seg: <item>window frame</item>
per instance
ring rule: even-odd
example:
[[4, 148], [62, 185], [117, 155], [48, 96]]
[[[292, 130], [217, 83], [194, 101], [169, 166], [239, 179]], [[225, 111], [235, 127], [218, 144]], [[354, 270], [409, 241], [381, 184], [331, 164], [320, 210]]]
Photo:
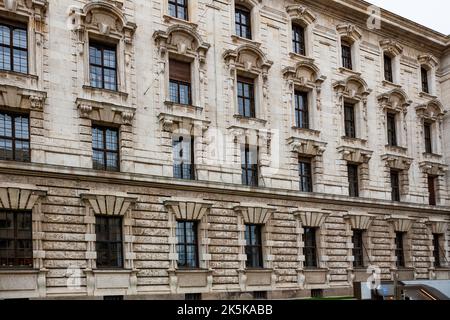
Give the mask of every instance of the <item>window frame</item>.
[[353, 45], [349, 42], [345, 40], [341, 40], [341, 54], [342, 60], [341, 58], [342, 67], [349, 70], [353, 70], [352, 47]]
[[422, 92], [429, 94], [430, 94], [429, 76], [429, 70], [428, 70], [423, 66], [420, 67], [421, 81], [421, 88]]
[[303, 240], [304, 248], [303, 246], [304, 262], [304, 269], [313, 269], [318, 268], [319, 264], [318, 257], [317, 236], [318, 228], [314, 227], [304, 227], [303, 236]]
[[[95, 151], [102, 153], [103, 157], [103, 162], [104, 168], [100, 169], [95, 167], [94, 155], [93, 158], [93, 170], [112, 172], [120, 172], [120, 132], [119, 128], [112, 126], [108, 126], [96, 124], [92, 124], [92, 146], [93, 156]], [[116, 132], [117, 136], [117, 151], [107, 149], [106, 138], [106, 134], [108, 130]], [[112, 170], [108, 170], [107, 163], [107, 153], [116, 153], [117, 165], [116, 169]], [[94, 148], [94, 129], [101, 130], [102, 134], [102, 138], [103, 148]]]
[[359, 185], [359, 165], [351, 163], [350, 162], [347, 166], [348, 179], [349, 187], [349, 196], [357, 198], [360, 194]]
[[[245, 224], [245, 241], [246, 239], [245, 252], [247, 257], [246, 264], [246, 269], [260, 269], [264, 268], [263, 249], [262, 231], [263, 225], [259, 224]], [[256, 252], [256, 257], [254, 256]]]
[[404, 245], [404, 238], [406, 233], [404, 232], [400, 232], [396, 231], [395, 234], [395, 255], [397, 259], [396, 260], [396, 267], [399, 268], [405, 268], [406, 266], [405, 252]]
[[299, 169], [300, 191], [303, 192], [312, 193], [314, 189], [313, 186], [312, 160], [312, 158], [299, 156], [298, 161]]
[[385, 52], [383, 57], [384, 67], [384, 80], [390, 82], [390, 83], [394, 83], [393, 61], [393, 58], [387, 54]]
[[[296, 128], [303, 129], [310, 129], [309, 108], [309, 93], [304, 91], [299, 90], [295, 90], [294, 93], [294, 104], [295, 120], [295, 124]], [[302, 109], [301, 106], [300, 102], [304, 105]]]
[[[6, 262], [13, 261], [13, 265], [6, 265], [4, 266], [0, 264], [0, 270], [7, 269], [32, 269], [34, 264], [33, 257], [33, 231], [32, 210], [17, 210], [1, 209], [0, 214], [4, 213], [5, 215], [9, 214], [13, 216], [13, 236], [8, 238], [1, 238], [6, 241], [13, 241], [14, 250], [13, 257], [9, 257], [9, 255], [5, 258]], [[29, 233], [29, 238], [18, 238], [18, 234], [19, 230], [17, 220], [18, 222], [18, 215], [29, 216], [27, 217], [29, 224], [29, 230], [23, 229]], [[18, 257], [17, 250], [17, 243], [20, 241], [28, 242], [29, 246], [29, 256], [21, 258]], [[27, 260], [27, 259], [31, 260], [29, 264], [22, 264], [16, 263], [20, 260]], [[0, 258], [0, 262], [4, 259]], [[10, 251], [10, 248], [5, 250]], [[3, 228], [7, 231], [9, 229]]]
[[[95, 227], [96, 239], [95, 243], [96, 251], [97, 255], [96, 264], [97, 269], [120, 269], [124, 268], [124, 238], [123, 217], [121, 216], [99, 215], [95, 215]], [[99, 264], [99, 252], [104, 251], [99, 249], [99, 244], [103, 244], [107, 246], [106, 254], [107, 252], [107, 257], [108, 264]], [[121, 236], [119, 240], [111, 240], [112, 228], [117, 225], [111, 223], [112, 220], [118, 221], [119, 231], [114, 233]], [[97, 229], [99, 225], [103, 225], [107, 230], [107, 240], [99, 240], [99, 230]], [[120, 254], [119, 259], [116, 259], [117, 265], [110, 264], [114, 252]], [[115, 244], [118, 248], [116, 250], [112, 249]], [[106, 222], [106, 224], [99, 224], [100, 221]]]
[[[250, 150], [250, 146], [247, 142], [244, 147], [244, 159], [242, 159], [242, 149], [241, 152], [241, 165], [242, 175], [241, 173], [242, 179], [242, 184], [247, 186], [254, 187], [259, 187], [259, 159], [258, 155], [260, 149], [256, 148], [256, 154], [257, 164], [250, 164], [250, 153], [255, 151]], [[249, 177], [253, 178], [249, 181]], [[251, 173], [251, 176], [248, 174]]]
[[437, 204], [437, 199], [436, 184], [437, 176], [431, 175], [427, 175], [427, 179], [429, 198], [429, 205], [434, 206], [438, 205]]
[[[345, 102], [344, 105], [344, 121], [345, 137], [354, 139], [357, 137], [356, 128], [356, 111], [355, 104]], [[351, 109], [351, 112], [348, 111]]]
[[[255, 79], [239, 76], [237, 78], [237, 100], [238, 112], [240, 116], [247, 118], [256, 118], [255, 87]], [[250, 105], [250, 109], [248, 114], [246, 113], [245, 102], [249, 101]], [[245, 95], [245, 86], [248, 86], [249, 88], [250, 97]], [[242, 95], [239, 95], [239, 88], [242, 87]], [[240, 101], [242, 101], [242, 111], [240, 105]]]
[[390, 173], [391, 193], [391, 200], [396, 202], [400, 202], [401, 200], [401, 192], [400, 183], [400, 172], [397, 170], [391, 170]]
[[[184, 1], [184, 5], [179, 3], [179, 0], [168, 0], [168, 11], [169, 15], [175, 18], [187, 21], [189, 21], [189, 0], [182, 0]], [[184, 16], [185, 17], [181, 17], [178, 15], [178, 11], [179, 7], [183, 8]], [[174, 6], [175, 8], [175, 16], [171, 14], [171, 9], [170, 11], [171, 6]]]
[[292, 40], [293, 52], [300, 55], [306, 56], [306, 32], [305, 28], [301, 25], [297, 23], [292, 23]]
[[[89, 51], [89, 82], [91, 87], [104, 90], [117, 91], [119, 90], [118, 75], [118, 62], [117, 45], [103, 43], [95, 40], [89, 39], [89, 43], [88, 47]], [[113, 70], [115, 75], [115, 81], [113, 89], [105, 87], [105, 70]], [[114, 51], [114, 55], [115, 63], [114, 68], [105, 66], [104, 61], [105, 61], [104, 56], [104, 50]], [[91, 77], [93, 68], [91, 67], [100, 68], [102, 77], [101, 86], [96, 86], [94, 85]], [[90, 57], [90, 53], [91, 47], [97, 50], [101, 51], [101, 65], [92, 62]]]
[[387, 112], [386, 118], [387, 136], [387, 140], [389, 146], [397, 147], [398, 145], [397, 132], [397, 114], [392, 112]]
[[442, 267], [441, 254], [441, 250], [440, 245], [441, 235], [439, 234], [434, 233], [432, 234], [433, 238], [432, 240], [433, 244], [433, 252], [434, 262], [433, 264], [434, 268], [440, 268]]
[[[7, 140], [11, 141], [12, 147], [12, 159], [0, 158], [0, 160], [5, 161], [14, 161], [18, 162], [31, 163], [31, 132], [30, 115], [26, 113], [21, 113], [8, 111], [4, 110], [0, 110], [0, 115], [5, 115], [11, 117], [11, 137], [5, 136], [0, 136], [0, 140]], [[27, 119], [28, 123], [28, 139], [16, 138], [16, 118], [23, 118]], [[29, 144], [27, 155], [28, 153], [27, 159], [23, 160], [17, 160], [16, 149], [16, 141], [24, 142], [28, 142], [28, 146]]]
[[[177, 262], [177, 267], [180, 269], [197, 269], [200, 267], [199, 262], [200, 262], [199, 255], [199, 234], [198, 230], [199, 226], [199, 221], [195, 220], [177, 220], [175, 229], [176, 231], [176, 237], [177, 241], [176, 246], [176, 251], [178, 255]], [[192, 224], [192, 230], [194, 234], [193, 242], [191, 243], [187, 241], [187, 224]], [[183, 242], [178, 241], [180, 240], [178, 232], [181, 228], [180, 229], [180, 225], [182, 225], [183, 235]], [[194, 249], [193, 253], [195, 256], [191, 258], [188, 254], [189, 250], [186, 249], [189, 247], [193, 247]], [[181, 253], [184, 253], [185, 258], [183, 264], [179, 262], [181, 262]], [[178, 249], [183, 248], [182, 252]], [[189, 263], [193, 263], [193, 265], [189, 265]]]
[[[28, 24], [26, 23], [14, 22], [7, 20], [0, 22], [0, 26], [3, 26], [9, 28], [10, 40], [9, 45], [5, 45], [0, 43], [0, 47], [9, 49], [10, 59], [10, 69], [0, 69], [1, 71], [5, 71], [14, 72], [22, 74], [30, 74], [30, 63], [29, 59], [30, 53], [30, 47], [28, 36], [29, 38], [28, 31]], [[14, 51], [17, 50], [26, 53], [26, 72], [18, 71], [14, 70]], [[25, 31], [26, 35], [26, 49], [14, 46], [14, 30], [20, 30]]]
[[[195, 137], [192, 135], [190, 135], [189, 143], [190, 145], [190, 164], [185, 164], [182, 160], [180, 164], [175, 164], [175, 155], [177, 151], [176, 149], [177, 143], [180, 145], [180, 152], [183, 153], [185, 144], [184, 140], [186, 137], [180, 134], [178, 141], [174, 139], [173, 142], [173, 158], [174, 162], [173, 167], [173, 174], [174, 178], [180, 179], [191, 180], [195, 180], [195, 152], [194, 148], [195, 144]], [[185, 170], [185, 166], [188, 170], [186, 176], [184, 176]], [[180, 159], [183, 159], [183, 155], [179, 155]], [[180, 175], [176, 174], [176, 172], [180, 172]]]
[[425, 149], [425, 153], [432, 154], [433, 152], [433, 146], [432, 127], [432, 123], [428, 121], [424, 121], [424, 125], [423, 123], [424, 129], [424, 137]]
[[[236, 5], [235, 8], [235, 13], [234, 17], [235, 21], [235, 32], [236, 36], [247, 39], [252, 40], [253, 35], [252, 34], [252, 21], [251, 10], [245, 7], [246, 6]], [[243, 25], [242, 20], [242, 16], [245, 16], [248, 23]], [[243, 27], [246, 27], [247, 32], [243, 36]], [[238, 19], [238, 14], [239, 16], [239, 22]], [[239, 31], [238, 33], [238, 29], [239, 27]]]
[[[364, 268], [365, 266], [364, 251], [364, 232], [366, 231], [359, 229], [353, 229], [352, 242], [353, 245], [352, 252], [354, 258], [353, 263], [353, 267], [356, 268]], [[360, 244], [358, 247], [358, 243]]]

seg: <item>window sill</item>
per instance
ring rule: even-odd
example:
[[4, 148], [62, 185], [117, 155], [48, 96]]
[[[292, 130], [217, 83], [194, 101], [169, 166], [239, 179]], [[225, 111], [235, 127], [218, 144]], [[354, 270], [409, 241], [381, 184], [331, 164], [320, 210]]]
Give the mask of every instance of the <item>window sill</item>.
[[290, 52], [289, 55], [292, 59], [302, 61], [307, 61], [313, 63], [315, 61], [314, 58], [308, 57], [308, 56], [293, 52]]
[[338, 70], [341, 74], [350, 75], [354, 76], [361, 77], [361, 73], [353, 70], [342, 67], [339, 67]]
[[406, 154], [408, 150], [407, 148], [399, 146], [385, 145], [386, 150], [387, 150], [391, 152], [402, 154]]
[[419, 91], [419, 96], [423, 98], [430, 99], [430, 100], [437, 99], [437, 96], [433, 95], [432, 94], [421, 91], [420, 93]]
[[235, 43], [242, 42], [247, 44], [251, 44], [257, 46], [259, 48], [261, 46], [261, 42], [258, 42], [252, 39], [250, 39], [242, 37], [235, 35], [231, 35], [232, 41]]
[[265, 120], [253, 117], [247, 117], [240, 115], [234, 115], [233, 117], [238, 120], [243, 122], [250, 123], [259, 123], [263, 125], [264, 125], [268, 122]]
[[128, 93], [125, 92], [112, 90], [94, 87], [87, 85], [83, 85], [83, 89], [89, 92], [90, 93], [102, 95], [106, 94], [110, 96], [115, 96], [113, 97], [120, 98], [126, 100], [128, 97]]
[[27, 89], [37, 89], [37, 86], [39, 78], [37, 75], [29, 74], [6, 70], [0, 70], [0, 80], [4, 79], [7, 82], [3, 84], [10, 85], [15, 85], [15, 82], [20, 82], [23, 86], [27, 86]]
[[382, 81], [383, 86], [388, 87], [395, 88], [399, 89], [403, 87], [402, 86], [398, 84], [385, 80]]
[[190, 21], [168, 15], [169, 14], [164, 14], [163, 17], [164, 22], [167, 23], [183, 24], [191, 27], [195, 30], [198, 26], [198, 24]]
[[342, 136], [341, 139], [345, 142], [355, 144], [366, 145], [367, 141], [366, 139], [356, 138], [344, 136]]
[[292, 129], [293, 130], [299, 133], [304, 134], [310, 135], [314, 136], [319, 137], [321, 132], [317, 130], [310, 129], [293, 126]]
[[193, 105], [191, 104], [184, 104], [173, 102], [169, 100], [164, 101], [164, 105], [168, 108], [173, 108], [173, 107], [186, 109], [194, 111], [200, 111], [200, 113], [203, 109], [202, 107]]
[[424, 152], [423, 155], [424, 158], [429, 160], [438, 159], [442, 159], [443, 156], [440, 154], [430, 153]]

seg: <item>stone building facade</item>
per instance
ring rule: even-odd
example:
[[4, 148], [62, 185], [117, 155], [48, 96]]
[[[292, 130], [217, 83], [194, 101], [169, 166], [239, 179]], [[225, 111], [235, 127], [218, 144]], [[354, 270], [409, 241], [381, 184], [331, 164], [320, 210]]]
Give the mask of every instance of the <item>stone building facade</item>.
[[448, 107], [450, 103], [450, 38], [359, 0], [332, 1], [320, 0], [0, 0], [0, 298], [97, 298], [120, 295], [129, 298], [206, 298], [233, 299], [254, 297], [289, 298], [315, 295], [352, 295], [354, 281], [366, 281], [373, 271], [385, 281], [396, 279], [449, 279], [450, 201], [448, 193], [450, 150]]

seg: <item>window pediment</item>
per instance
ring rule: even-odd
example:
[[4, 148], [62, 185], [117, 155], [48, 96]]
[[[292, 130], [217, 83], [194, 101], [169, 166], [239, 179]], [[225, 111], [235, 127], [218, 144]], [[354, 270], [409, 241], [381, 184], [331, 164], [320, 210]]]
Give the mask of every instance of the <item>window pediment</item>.
[[297, 209], [292, 211], [293, 215], [299, 219], [300, 219], [302, 227], [322, 227], [325, 222], [327, 218], [331, 213], [329, 212], [318, 210], [313, 210], [315, 209], [310, 210], [306, 209], [298, 210]]
[[338, 148], [338, 152], [341, 153], [342, 159], [349, 162], [354, 163], [363, 164], [367, 164], [370, 160], [373, 154], [373, 151], [365, 150], [363, 149], [346, 146], [342, 146]]
[[184, 199], [180, 198], [176, 198], [164, 201], [164, 205], [170, 213], [174, 214], [177, 220], [181, 220], [198, 221], [202, 220], [203, 216], [209, 212], [213, 204], [213, 203], [201, 200]]
[[210, 121], [203, 120], [185, 115], [180, 115], [165, 113], [161, 113], [158, 117], [163, 130], [172, 133], [178, 130], [184, 131], [194, 135], [195, 136], [203, 136], [203, 134], [209, 127]]
[[259, 204], [247, 204], [241, 203], [240, 205], [233, 208], [235, 212], [240, 213], [244, 219], [244, 223], [249, 224], [266, 224], [272, 215], [276, 210], [276, 208], [269, 206], [263, 206]]
[[300, 22], [303, 24], [308, 25], [313, 23], [316, 19], [316, 17], [310, 9], [304, 6], [300, 5], [290, 5], [286, 7], [286, 10], [288, 14], [294, 22]]
[[320, 70], [313, 62], [309, 61], [303, 61], [298, 63], [293, 67], [287, 67], [282, 70], [283, 75], [286, 80], [297, 86], [304, 87], [312, 89], [315, 88], [319, 88], [326, 79], [326, 76], [321, 75]]
[[411, 230], [412, 226], [415, 221], [415, 219], [409, 217], [396, 215], [390, 215], [385, 218], [385, 219], [393, 225], [395, 233], [396, 232], [408, 232]]
[[293, 152], [298, 152], [299, 154], [311, 156], [321, 156], [325, 152], [327, 143], [317, 141], [313, 140], [304, 139], [295, 137], [292, 137], [288, 139], [288, 143], [291, 147]]
[[422, 54], [424, 55], [419, 55], [418, 58], [417, 58], [420, 65], [425, 65], [431, 68], [437, 68], [439, 65], [439, 61], [434, 55], [430, 54]]
[[388, 109], [393, 110], [398, 112], [402, 112], [406, 113], [408, 106], [412, 104], [412, 100], [409, 100], [405, 92], [401, 89], [394, 89], [387, 93], [378, 96], [378, 101], [380, 105], [383, 110]]
[[267, 59], [266, 55], [262, 51], [260, 48], [255, 45], [249, 44], [244, 44], [239, 47], [235, 50], [227, 50], [223, 56], [226, 62], [233, 70], [238, 69], [255, 74], [260, 74], [267, 75], [268, 71], [273, 64], [273, 62]]
[[347, 98], [359, 100], [365, 100], [372, 91], [368, 86], [365, 80], [358, 76], [349, 76], [346, 80], [342, 81], [338, 81], [333, 84], [333, 88], [337, 93], [342, 95]]
[[430, 218], [424, 223], [431, 229], [431, 233], [434, 234], [446, 234], [448, 227], [448, 222], [442, 219], [436, 219]]
[[39, 91], [28, 89], [23, 89], [18, 87], [7, 85], [0, 85], [0, 105], [7, 107], [28, 110], [33, 109], [42, 111], [46, 100], [47, 96], [46, 92]]
[[4, 209], [13, 210], [31, 210], [34, 206], [40, 197], [45, 197], [47, 193], [45, 190], [40, 190], [34, 186], [26, 185], [13, 185], [9, 186], [0, 188], [0, 208]]
[[345, 39], [349, 40], [353, 42], [359, 41], [362, 37], [362, 33], [361, 32], [355, 25], [351, 24], [341, 24], [336, 27], [337, 32], [340, 36]]
[[134, 204], [138, 198], [130, 197], [126, 194], [118, 194], [114, 195], [108, 194], [81, 194], [81, 198], [89, 203], [93, 210], [96, 215], [105, 215], [120, 216], [124, 216], [132, 204]]
[[448, 166], [441, 163], [437, 163], [429, 161], [421, 161], [419, 165], [420, 169], [425, 173], [429, 175], [438, 176], [443, 176], [448, 170]]
[[87, 118], [96, 121], [118, 124], [131, 124], [135, 114], [135, 109], [129, 107], [101, 102], [90, 100], [78, 98], [76, 101], [77, 108], [80, 110], [80, 114], [82, 118]]
[[397, 155], [387, 154], [382, 156], [382, 160], [386, 162], [385, 163], [388, 168], [400, 170], [409, 170], [410, 167], [413, 161], [413, 159], [406, 157]]
[[417, 106], [416, 109], [417, 115], [421, 118], [434, 121], [439, 120], [440, 120], [444, 117], [447, 112], [440, 101], [436, 99], [435, 99], [427, 103]]
[[350, 224], [352, 229], [361, 230], [368, 230], [370, 226], [375, 218], [375, 215], [373, 215], [361, 212], [348, 212], [348, 213], [344, 215], [344, 219], [348, 220]]
[[39, 20], [43, 19], [47, 9], [48, 5], [48, 0], [4, 0], [4, 8], [8, 11], [15, 13], [29, 16], [33, 15], [35, 19]]
[[399, 55], [403, 53], [403, 46], [402, 46], [396, 41], [392, 39], [386, 39], [381, 41], [380, 42], [380, 46], [384, 52], [388, 54], [392, 57], [398, 56]]

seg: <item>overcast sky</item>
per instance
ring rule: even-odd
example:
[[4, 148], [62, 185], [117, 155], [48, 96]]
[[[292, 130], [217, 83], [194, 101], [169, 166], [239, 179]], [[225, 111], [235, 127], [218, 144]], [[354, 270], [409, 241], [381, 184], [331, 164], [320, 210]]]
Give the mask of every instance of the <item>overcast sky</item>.
[[447, 35], [450, 35], [450, 1], [446, 0], [370, 0], [366, 0], [369, 2], [404, 17], [426, 26]]

